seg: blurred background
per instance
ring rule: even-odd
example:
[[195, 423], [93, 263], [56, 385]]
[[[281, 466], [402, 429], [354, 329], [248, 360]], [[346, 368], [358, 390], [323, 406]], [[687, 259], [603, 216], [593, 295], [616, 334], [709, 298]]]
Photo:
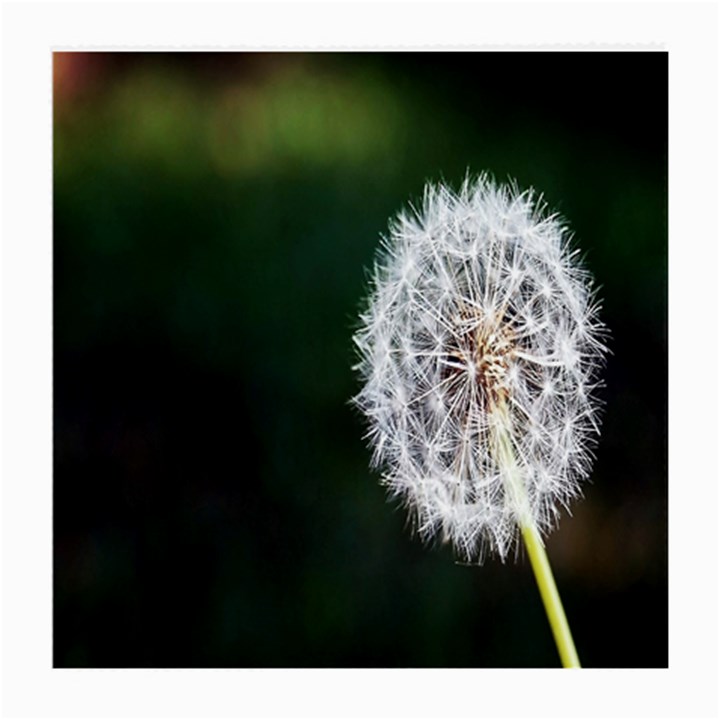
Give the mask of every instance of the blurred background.
[[457, 187], [468, 169], [535, 187], [567, 218], [600, 289], [612, 341], [606, 376], [604, 427], [591, 484], [547, 544], [582, 663], [591, 667], [661, 667], [667, 664], [667, 55], [663, 53], [477, 53], [220, 53], [55, 53], [54, 58], [54, 661], [55, 667], [554, 667], [560, 664], [528, 561], [460, 566], [447, 545], [424, 546], [408, 532], [405, 513], [388, 501], [368, 463], [363, 420], [347, 403], [358, 388], [351, 339], [371, 263], [390, 216], [421, 194], [425, 180], [444, 180]]

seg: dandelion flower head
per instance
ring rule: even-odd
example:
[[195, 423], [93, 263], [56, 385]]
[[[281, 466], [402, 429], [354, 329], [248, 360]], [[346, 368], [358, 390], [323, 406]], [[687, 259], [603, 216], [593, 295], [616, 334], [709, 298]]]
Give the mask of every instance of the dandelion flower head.
[[[599, 428], [598, 373], [603, 364], [605, 329], [598, 316], [599, 306], [590, 276], [583, 267], [563, 219], [551, 213], [533, 190], [522, 192], [484, 176], [466, 180], [457, 194], [443, 185], [426, 185], [421, 208], [401, 212], [391, 223], [375, 265], [369, 301], [355, 337], [362, 388], [354, 401], [367, 416], [374, 465], [383, 469], [382, 483], [407, 506], [415, 529], [425, 541], [435, 537], [452, 543], [458, 556], [472, 563], [492, 552], [504, 559], [517, 542], [521, 511], [545, 534], [557, 524], [561, 510], [580, 494], [582, 480], [588, 476]], [[523, 489], [522, 508], [508, 481], [501, 443], [506, 436], [514, 472]]]

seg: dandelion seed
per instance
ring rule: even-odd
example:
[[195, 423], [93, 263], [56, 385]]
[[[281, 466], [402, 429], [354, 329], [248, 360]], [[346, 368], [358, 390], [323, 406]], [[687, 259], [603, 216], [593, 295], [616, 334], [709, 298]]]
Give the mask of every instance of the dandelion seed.
[[422, 539], [437, 537], [450, 541], [461, 560], [480, 563], [490, 553], [505, 559], [528, 527], [540, 537], [556, 525], [560, 510], [579, 495], [581, 481], [589, 474], [594, 443], [599, 431], [599, 404], [594, 395], [605, 352], [605, 332], [591, 279], [570, 245], [570, 234], [560, 216], [548, 214], [535, 192], [497, 184], [486, 175], [466, 180], [457, 194], [442, 185], [427, 185], [421, 209], [400, 213], [392, 222], [375, 267], [369, 302], [355, 337], [363, 388], [354, 400], [371, 421], [367, 437], [374, 451], [373, 463], [383, 469], [382, 480], [392, 495], [402, 499]]

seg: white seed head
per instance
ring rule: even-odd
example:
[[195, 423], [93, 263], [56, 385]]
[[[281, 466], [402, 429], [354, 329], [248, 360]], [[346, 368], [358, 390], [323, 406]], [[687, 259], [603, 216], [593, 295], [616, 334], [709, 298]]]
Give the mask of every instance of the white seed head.
[[421, 209], [401, 213], [392, 221], [374, 269], [369, 300], [354, 338], [359, 354], [358, 370], [364, 386], [354, 400], [369, 419], [368, 439], [373, 449], [373, 465], [383, 468], [383, 482], [392, 494], [403, 501], [421, 538], [450, 540], [460, 558], [480, 562], [489, 551], [505, 559], [518, 537], [519, 503], [506, 478], [497, 443], [499, 425], [510, 440], [515, 472], [524, 488], [523, 508], [542, 533], [556, 525], [560, 509], [580, 493], [580, 482], [588, 475], [599, 426], [599, 403], [594, 396], [605, 352], [605, 334], [590, 276], [581, 265], [562, 218], [547, 214], [543, 203], [532, 190], [520, 193], [515, 186], [498, 185], [484, 174], [475, 180], [466, 179], [458, 194], [441, 185], [427, 185]]

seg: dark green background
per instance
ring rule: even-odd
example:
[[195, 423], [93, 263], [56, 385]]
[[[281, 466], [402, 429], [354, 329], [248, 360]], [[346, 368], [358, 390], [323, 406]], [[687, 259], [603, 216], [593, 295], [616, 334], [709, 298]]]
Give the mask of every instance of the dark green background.
[[389, 216], [420, 195], [427, 179], [459, 184], [468, 169], [535, 187], [568, 219], [604, 298], [603, 318], [613, 333], [603, 396], [607, 407], [592, 482], [547, 543], [581, 659], [586, 666], [667, 666], [667, 55], [663, 53], [56, 54], [54, 59], [54, 660], [55, 666], [435, 666], [516, 667], [557, 666], [557, 656], [528, 562], [459, 566], [447, 546], [426, 547], [409, 535], [404, 512], [387, 502], [362, 439], [365, 425], [347, 401], [357, 391], [351, 337], [370, 265]]

